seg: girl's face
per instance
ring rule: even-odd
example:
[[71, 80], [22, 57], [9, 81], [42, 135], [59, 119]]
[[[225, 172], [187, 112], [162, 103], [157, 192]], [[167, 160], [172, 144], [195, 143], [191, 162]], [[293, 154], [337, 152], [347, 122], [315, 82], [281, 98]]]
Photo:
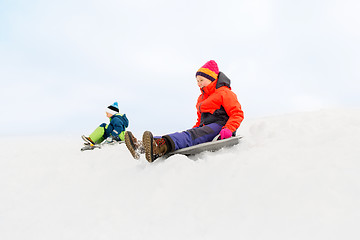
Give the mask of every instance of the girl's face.
[[113, 115], [107, 112], [106, 111], [106, 116], [109, 118], [113, 116]]
[[202, 76], [198, 75], [197, 74], [196, 78], [198, 86], [201, 88], [208, 86], [211, 82], [210, 80]]

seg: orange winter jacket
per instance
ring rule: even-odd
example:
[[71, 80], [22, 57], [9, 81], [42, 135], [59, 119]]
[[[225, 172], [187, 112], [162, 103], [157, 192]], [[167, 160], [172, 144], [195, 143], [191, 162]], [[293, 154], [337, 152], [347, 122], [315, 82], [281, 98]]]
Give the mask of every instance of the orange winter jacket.
[[244, 118], [244, 114], [238, 101], [235, 93], [231, 91], [230, 80], [224, 73], [220, 72], [217, 79], [207, 86], [201, 89], [202, 93], [198, 98], [196, 108], [197, 106], [197, 121], [194, 127], [198, 127], [212, 123], [217, 123], [230, 130], [234, 133], [238, 128]]

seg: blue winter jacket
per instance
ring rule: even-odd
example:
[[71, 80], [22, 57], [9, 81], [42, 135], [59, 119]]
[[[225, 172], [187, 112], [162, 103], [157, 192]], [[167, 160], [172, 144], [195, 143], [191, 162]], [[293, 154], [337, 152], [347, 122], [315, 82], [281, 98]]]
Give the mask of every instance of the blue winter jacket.
[[110, 122], [105, 129], [104, 137], [105, 139], [111, 135], [116, 138], [117, 136], [118, 138], [120, 134], [125, 131], [129, 124], [129, 122], [126, 116], [126, 114], [115, 114], [110, 118]]

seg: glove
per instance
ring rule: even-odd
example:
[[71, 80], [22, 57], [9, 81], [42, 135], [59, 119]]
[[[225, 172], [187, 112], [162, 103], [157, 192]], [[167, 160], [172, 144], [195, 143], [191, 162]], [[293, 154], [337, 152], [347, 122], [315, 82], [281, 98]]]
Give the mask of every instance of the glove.
[[106, 138], [106, 142], [108, 143], [112, 143], [114, 140], [112, 136], [108, 136], [110, 137]]
[[232, 132], [227, 128], [223, 128], [220, 132], [220, 139], [226, 139], [231, 137], [232, 136]]

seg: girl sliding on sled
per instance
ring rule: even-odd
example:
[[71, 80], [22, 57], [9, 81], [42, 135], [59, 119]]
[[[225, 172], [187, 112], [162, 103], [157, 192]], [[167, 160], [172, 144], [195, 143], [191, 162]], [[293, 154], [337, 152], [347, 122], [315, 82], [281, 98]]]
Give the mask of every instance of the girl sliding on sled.
[[196, 72], [196, 77], [197, 83], [200, 88], [201, 92], [196, 105], [198, 118], [196, 123], [192, 128], [182, 132], [178, 132], [158, 137], [154, 137], [150, 130], [143, 133], [142, 141], [137, 140], [130, 131], [125, 131], [125, 141], [126, 145], [133, 157], [137, 159], [140, 157], [138, 152], [143, 153], [144, 151], [147, 161], [152, 162], [158, 158], [168, 153], [176, 150], [211, 141], [216, 136], [220, 134], [220, 139], [225, 139], [234, 136], [244, 117], [243, 111], [235, 93], [231, 91], [230, 80], [225, 74], [219, 71], [217, 64], [214, 60], [210, 60]]

